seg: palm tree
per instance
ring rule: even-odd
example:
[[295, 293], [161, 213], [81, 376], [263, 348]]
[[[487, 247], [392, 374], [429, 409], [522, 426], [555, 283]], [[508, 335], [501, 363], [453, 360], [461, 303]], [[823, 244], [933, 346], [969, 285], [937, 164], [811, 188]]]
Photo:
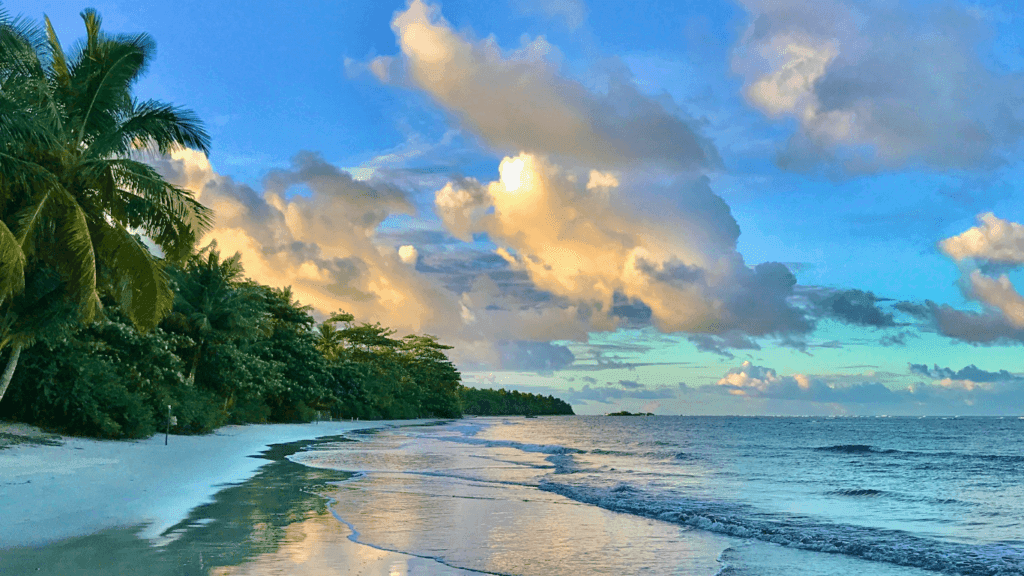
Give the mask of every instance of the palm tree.
[[171, 269], [172, 278], [176, 288], [172, 311], [164, 320], [162, 326], [167, 330], [188, 336], [194, 343], [190, 352], [188, 382], [193, 383], [205, 350], [209, 345], [252, 337], [265, 331], [267, 327], [265, 306], [261, 302], [257, 292], [242, 282], [244, 271], [240, 261], [241, 255], [237, 253], [231, 257], [221, 260], [215, 241], [187, 260], [185, 267]]
[[345, 324], [347, 330], [354, 319], [353, 315], [343, 311], [339, 311], [326, 320], [317, 328], [316, 341], [316, 346], [328, 361], [338, 361], [345, 343], [344, 330], [339, 330], [334, 324], [340, 322]]
[[[74, 319], [87, 322], [101, 310], [100, 291], [111, 294], [139, 329], [153, 328], [172, 308], [173, 296], [162, 260], [152, 254], [135, 232], [145, 233], [171, 262], [190, 255], [197, 239], [211, 225], [211, 212], [195, 200], [190, 192], [166, 182], [151, 166], [137, 159], [140, 151], [167, 153], [182, 146], [208, 152], [210, 139], [193, 112], [154, 100], [138, 101], [131, 91], [154, 57], [154, 43], [149, 35], [109, 35], [101, 31], [101, 19], [93, 9], [82, 12], [87, 37], [70, 54], [64, 51], [47, 18], [45, 30], [0, 13], [0, 313], [10, 316], [25, 293], [26, 278], [37, 271], [55, 272], [62, 280], [62, 292], [75, 306]], [[6, 390], [21, 351], [37, 334], [10, 328], [18, 322], [0, 320], [0, 349], [13, 348], [0, 384], [0, 400]]]

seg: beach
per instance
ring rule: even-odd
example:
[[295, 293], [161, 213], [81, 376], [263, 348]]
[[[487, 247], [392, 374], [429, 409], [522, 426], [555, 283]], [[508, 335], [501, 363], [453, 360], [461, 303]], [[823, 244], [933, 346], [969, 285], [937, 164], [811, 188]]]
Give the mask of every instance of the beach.
[[398, 574], [469, 574], [423, 558], [379, 550], [350, 541], [351, 530], [327, 512], [327, 501], [309, 488], [349, 477], [344, 473], [328, 473], [289, 462], [285, 457], [316, 438], [337, 438], [346, 432], [426, 423], [430, 421], [364, 421], [235, 426], [226, 426], [204, 436], [169, 436], [166, 446], [163, 433], [140, 441], [103, 441], [55, 436], [24, 425], [4, 423], [0, 431], [0, 566], [0, 575], [47, 574], [247, 574], [246, 561], [257, 555], [285, 551], [281, 561], [292, 565], [288, 573], [315, 574], [324, 566], [347, 567], [348, 573], [368, 576]]
[[963, 575], [1004, 576], [1024, 570], [1024, 509], [1020, 495], [1020, 419], [640, 417], [557, 416], [540, 418], [496, 417], [443, 421], [357, 422], [225, 427], [206, 437], [157, 436], [137, 442], [96, 441], [31, 433], [0, 432], [7, 445], [0, 454], [0, 575], [268, 575], [465, 576], [472, 574], [551, 576], [644, 574], [686, 576], [835, 575], [924, 576], [938, 572]]

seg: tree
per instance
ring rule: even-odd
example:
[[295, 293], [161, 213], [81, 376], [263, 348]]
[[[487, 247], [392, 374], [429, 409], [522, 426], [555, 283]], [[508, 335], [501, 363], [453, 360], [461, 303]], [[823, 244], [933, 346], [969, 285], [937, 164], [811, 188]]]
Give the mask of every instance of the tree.
[[339, 311], [326, 320], [317, 328], [316, 341], [316, 347], [324, 356], [328, 360], [332, 362], [338, 360], [344, 345], [343, 330], [339, 330], [334, 324], [340, 322], [345, 324], [345, 329], [349, 328], [351, 323], [354, 319], [354, 315]]
[[265, 313], [258, 294], [252, 288], [242, 283], [244, 270], [240, 261], [241, 255], [237, 253], [222, 261], [216, 243], [212, 242], [192, 256], [182, 267], [172, 267], [170, 271], [175, 291], [172, 311], [162, 322], [164, 329], [189, 337], [194, 345], [186, 354], [189, 366], [188, 381], [192, 383], [207, 347], [251, 336], [265, 328], [261, 323]]
[[101, 19], [93, 9], [82, 12], [87, 38], [66, 54], [47, 18], [44, 30], [0, 12], [0, 315], [0, 350], [12, 348], [0, 385], [0, 399], [8, 386], [22, 351], [37, 335], [19, 327], [31, 324], [15, 311], [29, 309], [17, 300], [37, 298], [26, 292], [26, 281], [34, 274], [55, 274], [60, 280], [60, 294], [74, 305], [73, 319], [88, 321], [101, 311], [101, 293], [110, 292], [136, 327], [150, 330], [171, 310], [173, 297], [162, 259], [155, 256], [134, 232], [143, 231], [171, 262], [190, 255], [197, 239], [211, 224], [211, 212], [195, 200], [190, 192], [167, 183], [151, 166], [136, 159], [140, 150], [167, 153], [181, 146], [208, 152], [210, 139], [193, 112], [154, 100], [138, 101], [131, 90], [153, 59], [154, 44], [149, 34], [109, 35], [101, 31]]

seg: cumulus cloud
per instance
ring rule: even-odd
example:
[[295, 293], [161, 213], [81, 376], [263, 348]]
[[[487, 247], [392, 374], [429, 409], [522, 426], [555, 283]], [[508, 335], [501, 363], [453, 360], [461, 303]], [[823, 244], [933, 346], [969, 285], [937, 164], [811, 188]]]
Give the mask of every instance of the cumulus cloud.
[[944, 4], [924, 9], [888, 3], [857, 3], [835, 0], [817, 2], [741, 0], [751, 15], [751, 23], [734, 51], [733, 68], [746, 78], [745, 97], [770, 117], [795, 117], [800, 127], [778, 159], [785, 168], [801, 169], [838, 161], [851, 171], [872, 171], [922, 163], [938, 169], [984, 167], [1000, 162], [1008, 147], [1018, 142], [1024, 130], [1020, 109], [1024, 88], [1020, 75], [995, 72], [982, 61], [977, 46], [989, 38], [988, 26], [967, 10]]
[[497, 252], [515, 270], [525, 272], [536, 287], [589, 310], [591, 326], [608, 330], [619, 325], [613, 311], [629, 301], [641, 303], [652, 324], [662, 331], [722, 334], [736, 329], [753, 336], [809, 331], [812, 325], [802, 311], [788, 304], [796, 279], [783, 264], [768, 263], [748, 268], [734, 248], [740, 231], [725, 202], [711, 191], [706, 178], [682, 179], [667, 187], [624, 174], [614, 179], [588, 175], [586, 185], [581, 177], [541, 157], [524, 153], [502, 160], [498, 180], [484, 184], [471, 180], [453, 181], [435, 194], [438, 213], [453, 234], [484, 233], [499, 246]]
[[909, 364], [910, 373], [930, 379], [931, 383], [919, 383], [900, 389], [892, 389], [877, 381], [865, 381], [872, 373], [862, 376], [814, 376], [799, 374], [784, 376], [777, 374], [775, 370], [745, 362], [741, 366], [730, 369], [715, 385], [702, 387], [701, 390], [715, 390], [742, 397], [769, 399], [775, 401], [799, 401], [829, 405], [829, 410], [844, 413], [934, 414], [996, 414], [1017, 413], [1019, 402], [1024, 400], [1024, 380], [1004, 370], [989, 372], [970, 365], [958, 371], [921, 364]]
[[909, 366], [911, 373], [916, 374], [940, 381], [957, 381], [965, 383], [960, 386], [971, 390], [979, 384], [988, 384], [998, 382], [1007, 382], [1022, 380], [1005, 370], [993, 372], [982, 370], [972, 364], [956, 371], [946, 367], [939, 367], [936, 363], [930, 368], [924, 364], [911, 364]]
[[795, 374], [791, 376], [781, 376], [773, 369], [754, 365], [747, 360], [741, 366], [730, 369], [714, 386], [732, 395], [756, 398], [767, 398], [781, 400], [799, 400], [839, 405], [848, 404], [898, 404], [904, 402], [898, 395], [880, 382], [859, 382], [845, 385], [829, 382], [822, 378], [801, 374]]
[[[669, 112], [661, 103], [638, 92], [625, 70], [611, 70], [606, 93], [595, 93], [558, 72], [558, 51], [542, 37], [524, 43], [520, 49], [504, 52], [493, 37], [478, 41], [456, 32], [441, 15], [439, 7], [413, 0], [404, 12], [397, 13], [392, 23], [401, 53], [399, 57], [379, 57], [368, 65], [381, 82], [406, 83], [425, 92], [457, 117], [462, 124], [483, 138], [490, 146], [505, 152], [528, 151], [578, 160], [592, 166], [611, 167], [642, 161], [674, 167], [700, 167], [719, 163], [715, 148], [692, 128], [689, 121]], [[558, 8], [572, 6], [574, 2], [560, 2], [551, 7], [563, 15], [574, 12]], [[405, 69], [401, 75], [393, 69], [400, 61]]]
[[939, 242], [938, 246], [946, 254], [961, 265], [963, 276], [961, 288], [966, 297], [980, 302], [985, 310], [981, 313], [959, 311], [948, 307], [930, 306], [935, 324], [944, 335], [974, 343], [1001, 343], [1009, 340], [1024, 341], [1024, 300], [1005, 273], [995, 278], [984, 271], [994, 268], [1012, 268], [1024, 265], [1024, 226], [996, 217], [992, 212], [978, 215], [979, 224], [960, 234]]
[[979, 225], [971, 228], [960, 234], [939, 242], [940, 249], [955, 261], [961, 262], [967, 259], [973, 259], [995, 263], [1019, 265], [1024, 263], [1024, 225], [998, 218], [992, 212], [977, 215]]
[[414, 245], [403, 245], [398, 249], [398, 254], [401, 261], [406, 264], [416, 264], [418, 257], [418, 252]]
[[1024, 342], [1024, 330], [1011, 325], [1003, 314], [996, 310], [989, 309], [981, 312], [959, 310], [945, 304], [940, 305], [933, 302], [926, 301], [931, 317], [930, 319], [939, 333], [951, 338], [977, 345], [998, 345]]
[[[379, 234], [378, 227], [389, 215], [411, 213], [413, 206], [403, 191], [382, 181], [360, 182], [315, 154], [304, 152], [295, 156], [289, 169], [269, 171], [259, 192], [215, 171], [205, 156], [185, 150], [153, 162], [169, 181], [194, 191], [199, 201], [215, 210], [215, 227], [202, 241], [216, 240], [225, 256], [239, 251], [248, 276], [271, 286], [291, 286], [295, 297], [324, 315], [341, 308], [354, 314], [359, 321], [378, 322], [404, 333], [431, 333], [456, 346], [453, 357], [462, 366], [551, 371], [572, 365], [573, 355], [567, 348], [547, 343], [552, 340], [585, 341], [592, 326], [585, 310], [537, 291], [523, 273], [512, 270], [504, 259], [492, 254], [486, 262], [475, 259], [473, 254], [423, 254], [415, 243], [389, 241], [392, 237]], [[400, 240], [419, 242], [428, 247], [448, 242], [446, 234], [403, 235]]]
[[[459, 314], [456, 302], [441, 286], [404, 265], [396, 249], [378, 245], [374, 240], [376, 227], [390, 214], [411, 212], [411, 205], [403, 192], [388, 185], [359, 182], [313, 153], [302, 152], [294, 157], [291, 168], [267, 173], [262, 194], [215, 172], [203, 154], [183, 150], [156, 164], [169, 180], [194, 191], [200, 201], [216, 211], [215, 227], [203, 241], [215, 240], [226, 255], [239, 251], [248, 275], [272, 286], [291, 286], [296, 298], [324, 313], [343, 308], [368, 321], [379, 321], [402, 331], [425, 331], [441, 327], [446, 319]], [[308, 194], [294, 193], [297, 186]]]

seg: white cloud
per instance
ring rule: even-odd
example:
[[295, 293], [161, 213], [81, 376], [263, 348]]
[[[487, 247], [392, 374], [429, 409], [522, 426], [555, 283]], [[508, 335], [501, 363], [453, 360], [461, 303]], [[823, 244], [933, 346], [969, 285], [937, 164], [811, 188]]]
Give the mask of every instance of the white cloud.
[[413, 0], [405, 11], [397, 14], [392, 23], [398, 42], [406, 74], [395, 74], [391, 57], [381, 57], [368, 65], [380, 81], [402, 84], [407, 81], [428, 94], [495, 149], [512, 153], [522, 150], [579, 161], [592, 166], [613, 167], [644, 161], [674, 167], [701, 167], [719, 162], [714, 148], [682, 119], [668, 112], [660, 103], [639, 93], [622, 70], [611, 75], [606, 94], [593, 93], [578, 82], [562, 76], [554, 62], [558, 59], [557, 50], [542, 37], [524, 42], [518, 50], [504, 52], [493, 36], [477, 42], [454, 31], [436, 6]]
[[540, 157], [525, 153], [504, 159], [499, 167], [500, 179], [486, 184], [468, 180], [449, 184], [435, 194], [437, 210], [452, 233], [462, 237], [483, 232], [500, 247], [496, 252], [515, 269], [525, 272], [536, 287], [592, 310], [590, 322], [598, 328], [614, 328], [616, 320], [610, 314], [616, 294], [641, 301], [652, 310], [652, 323], [664, 331], [722, 333], [735, 328], [754, 335], [806, 331], [810, 327], [802, 314], [786, 303], [796, 279], [781, 264], [771, 264], [749, 269], [735, 249], [739, 230], [724, 201], [711, 191], [705, 178], [682, 180], [665, 190], [644, 181], [591, 172], [585, 185], [582, 178]]
[[942, 251], [958, 262], [969, 258], [1007, 264], [1024, 264], [1024, 226], [1017, 223], [1001, 219], [990, 213], [978, 214], [979, 225], [971, 228], [960, 234], [942, 241], [938, 244]]
[[733, 68], [746, 78], [745, 95], [750, 103], [772, 117], [793, 117], [801, 126], [778, 158], [783, 166], [800, 170], [835, 161], [850, 171], [871, 171], [923, 164], [939, 169], [988, 167], [1001, 161], [1024, 132], [1024, 119], [1018, 110], [1024, 91], [1019, 75], [995, 72], [979, 56], [978, 46], [988, 40], [988, 24], [965, 10], [946, 4], [924, 7], [892, 3], [856, 3], [839, 0], [808, 2], [793, 0], [740, 0], [750, 13], [750, 25], [734, 51]]
[[1024, 300], [1005, 273], [995, 278], [983, 272], [985, 266], [992, 264], [1017, 267], [1024, 264], [1024, 226], [998, 218], [991, 213], [978, 215], [979, 225], [939, 243], [939, 248], [954, 260], [962, 264], [962, 272], [965, 277], [961, 285], [965, 296], [982, 303], [986, 309], [984, 314], [975, 314], [932, 305], [930, 309], [940, 332], [948, 336], [975, 343], [987, 343], [1009, 340], [1021, 340], [1024, 327]]
[[994, 279], [976, 270], [970, 274], [971, 291], [976, 298], [983, 303], [999, 310], [1010, 324], [1017, 328], [1024, 328], [1024, 299], [1014, 288], [1006, 275], [1001, 275], [998, 279]]

